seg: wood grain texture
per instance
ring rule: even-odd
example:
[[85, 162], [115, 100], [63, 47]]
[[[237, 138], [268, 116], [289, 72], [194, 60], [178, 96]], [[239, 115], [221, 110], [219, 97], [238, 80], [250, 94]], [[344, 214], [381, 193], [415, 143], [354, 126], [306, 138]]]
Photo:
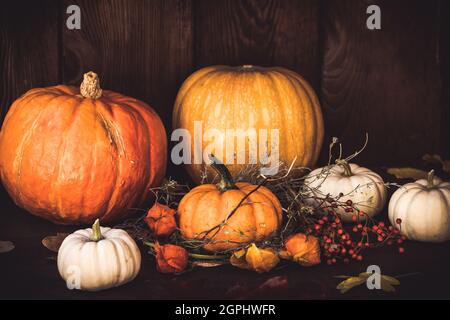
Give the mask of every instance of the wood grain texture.
[[[83, 73], [93, 69], [101, 78], [102, 87], [134, 97], [151, 105], [161, 117], [169, 137], [171, 132], [171, 116], [176, 94], [182, 82], [192, 71], [192, 12], [190, 0], [106, 0], [94, 1], [86, 0], [72, 1], [64, 0], [64, 9], [71, 4], [78, 4], [81, 9], [82, 20], [81, 30], [69, 30], [63, 25], [63, 48], [64, 58], [62, 71], [64, 82], [76, 85], [80, 83]], [[181, 166], [174, 166], [170, 160], [167, 171], [169, 176], [185, 180], [187, 175]]]
[[135, 0], [67, 1], [63, 3], [64, 9], [71, 4], [78, 4], [81, 9], [81, 30], [68, 30], [63, 23], [63, 78], [66, 83], [79, 85], [84, 72], [93, 70], [99, 74], [103, 88], [113, 90], [143, 100], [152, 106], [162, 118], [168, 131], [174, 100], [178, 87], [191, 70], [192, 52], [191, 2], [184, 0], [153, 0], [149, 1]]
[[[365, 131], [369, 133], [370, 138], [369, 145], [358, 161], [365, 164], [410, 164], [419, 160], [424, 153], [431, 152], [441, 153], [444, 145], [441, 125], [442, 109], [440, 103], [440, 80], [437, 13], [438, 1], [411, 1], [407, 0], [389, 1], [343, 1], [331, 0], [325, 2], [323, 22], [324, 34], [324, 55], [321, 96], [325, 117], [328, 136], [337, 136], [343, 141], [345, 152], [350, 153], [363, 144]], [[373, 31], [366, 28], [366, 6], [376, 3], [382, 8], [382, 29]]]
[[296, 71], [302, 75], [317, 89], [319, 84], [320, 73], [319, 38], [319, 1], [309, 0], [284, 0], [280, 1], [268, 0], [245, 0], [239, 1], [227, 0], [221, 1], [199, 0], [194, 2], [195, 48], [195, 65], [197, 69], [205, 66], [218, 64], [235, 65], [249, 64], [267, 66], [282, 66]]
[[58, 1], [40, 0], [35, 2], [19, 1], [9, 1], [1, 3], [0, 18], [0, 71], [1, 75], [0, 92], [0, 124], [4, 117], [12, 102], [25, 92], [31, 88], [52, 85], [58, 83]]
[[[325, 117], [328, 137], [337, 136], [343, 141], [345, 152], [350, 153], [363, 143], [364, 132], [370, 132], [369, 146], [358, 160], [367, 164], [414, 164], [425, 152], [436, 152], [450, 158], [450, 96], [450, 28], [448, 20], [449, 2], [444, 0], [363, 0], [321, 0], [223, 0], [219, 1], [201, 0], [101, 0], [97, 1], [41, 0], [30, 2], [19, 0], [5, 2], [0, 13], [0, 67], [3, 75], [0, 90], [1, 120], [14, 99], [31, 87], [52, 85], [60, 82], [79, 85], [83, 72], [93, 69], [102, 77], [103, 87], [136, 97], [152, 105], [162, 117], [167, 129], [171, 129], [171, 112], [177, 91], [183, 80], [194, 70], [211, 64], [256, 64], [268, 66], [279, 65], [296, 71], [306, 77], [320, 94]], [[374, 3], [380, 5], [382, 12], [382, 31], [366, 30], [366, 7]], [[82, 11], [82, 30], [69, 30], [65, 27], [66, 9], [69, 4], [78, 4]], [[325, 146], [322, 159], [327, 158]]]
[[440, 0], [438, 8], [439, 34], [439, 55], [441, 78], [442, 83], [441, 86], [441, 102], [440, 104], [442, 112], [441, 127], [441, 136], [443, 141], [442, 150], [443, 148], [442, 155], [445, 159], [450, 159], [450, 20], [447, 18], [450, 11], [450, 1]]

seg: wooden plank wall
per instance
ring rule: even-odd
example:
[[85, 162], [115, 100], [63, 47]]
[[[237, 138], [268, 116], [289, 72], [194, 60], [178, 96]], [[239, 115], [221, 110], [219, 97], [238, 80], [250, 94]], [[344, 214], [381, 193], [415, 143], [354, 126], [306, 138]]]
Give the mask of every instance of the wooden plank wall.
[[[210, 64], [252, 64], [269, 66], [278, 65], [292, 69], [306, 77], [318, 92], [325, 117], [327, 139], [337, 135], [344, 143], [344, 150], [350, 154], [363, 143], [365, 131], [370, 135], [369, 145], [359, 161], [367, 165], [395, 165], [416, 163], [424, 153], [435, 152], [450, 157], [450, 97], [450, 36], [448, 19], [449, 3], [444, 0], [344, 0], [132, 0], [57, 0], [40, 0], [31, 2], [16, 0], [2, 3], [0, 18], [0, 68], [2, 79], [0, 87], [1, 117], [3, 118], [13, 100], [32, 87], [52, 85], [59, 83], [79, 84], [83, 72], [93, 69], [101, 75], [103, 87], [127, 94], [146, 101], [158, 111], [169, 130], [173, 102], [181, 82], [192, 72]], [[82, 30], [69, 30], [65, 27], [66, 9], [69, 4], [78, 4], [82, 11]], [[382, 30], [371, 31], [366, 28], [366, 7], [377, 3], [382, 9]], [[322, 159], [326, 157], [326, 142]]]

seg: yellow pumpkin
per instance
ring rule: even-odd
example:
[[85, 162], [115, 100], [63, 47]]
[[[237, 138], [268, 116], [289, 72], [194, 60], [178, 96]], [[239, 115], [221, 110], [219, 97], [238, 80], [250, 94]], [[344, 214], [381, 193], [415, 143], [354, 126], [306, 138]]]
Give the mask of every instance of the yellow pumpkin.
[[[173, 115], [173, 129], [186, 128], [190, 134], [192, 150], [196, 143], [204, 151], [206, 146], [211, 143], [202, 135], [212, 128], [223, 134], [222, 141], [226, 141], [225, 135], [226, 129], [241, 130], [247, 133], [249, 129], [267, 129], [269, 140], [271, 139], [270, 129], [278, 129], [278, 144], [266, 146], [270, 156], [274, 146], [278, 148], [280, 162], [288, 166], [296, 159], [295, 167], [313, 167], [317, 159], [322, 145], [324, 130], [322, 114], [318, 99], [314, 91], [304, 78], [292, 71], [278, 67], [268, 68], [253, 66], [232, 67], [228, 66], [212, 66], [196, 71], [184, 82], [177, 95]], [[245, 163], [237, 160], [237, 140], [232, 149], [234, 158], [229, 162], [225, 142], [222, 149], [212, 151], [219, 160], [226, 164], [233, 177], [242, 172], [248, 166], [250, 138], [246, 136]], [[207, 172], [209, 182], [214, 175], [212, 170], [203, 161], [194, 159], [195, 149], [191, 154], [191, 163], [186, 165], [188, 172], [195, 182], [200, 182], [202, 173]], [[264, 166], [259, 157], [255, 164], [257, 168]], [[198, 121], [201, 121], [201, 133], [198, 129]]]

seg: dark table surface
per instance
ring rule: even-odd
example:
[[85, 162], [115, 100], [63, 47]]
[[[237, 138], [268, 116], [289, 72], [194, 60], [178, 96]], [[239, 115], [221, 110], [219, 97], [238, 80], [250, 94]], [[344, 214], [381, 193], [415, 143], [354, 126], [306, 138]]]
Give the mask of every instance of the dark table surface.
[[[59, 226], [33, 216], [16, 206], [1, 188], [0, 223], [0, 240], [8, 240], [14, 243], [15, 249], [7, 253], [0, 254], [0, 299], [198, 299], [405, 299], [450, 298], [450, 243], [438, 244], [430, 244], [407, 241], [404, 245], [406, 251], [400, 255], [396, 247], [384, 247], [370, 250], [365, 252], [363, 261], [329, 266], [324, 263], [318, 266], [307, 268], [288, 263], [281, 264], [277, 269], [262, 275], [228, 266], [212, 268], [198, 268], [180, 275], [162, 275], [155, 270], [153, 257], [147, 253], [146, 247], [141, 247], [142, 257], [142, 265], [140, 273], [134, 281], [124, 286], [95, 293], [67, 289], [65, 283], [59, 276], [56, 264], [56, 254], [44, 247], [41, 242], [44, 237], [61, 232], [71, 232], [79, 228]], [[363, 285], [343, 294], [334, 288], [341, 280], [333, 277], [337, 275], [355, 275], [366, 270], [368, 265], [379, 265], [383, 274], [396, 276], [405, 275], [399, 278], [401, 282], [395, 293], [386, 293], [379, 290], [369, 290]], [[386, 219], [386, 210], [379, 216]]]

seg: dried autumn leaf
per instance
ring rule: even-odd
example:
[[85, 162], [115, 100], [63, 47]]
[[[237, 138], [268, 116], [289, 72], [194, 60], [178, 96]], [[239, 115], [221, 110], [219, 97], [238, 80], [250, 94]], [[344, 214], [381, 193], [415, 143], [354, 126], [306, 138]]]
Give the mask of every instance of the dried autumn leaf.
[[338, 286], [336, 287], [342, 294], [345, 293], [351, 289], [366, 282], [367, 279], [366, 278], [358, 277], [350, 277], [338, 284]]
[[6, 253], [11, 251], [15, 248], [14, 244], [10, 241], [0, 241], [0, 253]]
[[387, 172], [392, 175], [399, 179], [412, 179], [416, 180], [421, 179], [426, 179], [428, 176], [428, 172], [419, 169], [408, 167], [403, 167], [401, 168], [388, 168]]
[[346, 279], [351, 277], [352, 276], [342, 275], [336, 275], [338, 276], [334, 276], [334, 278], [341, 279]]
[[400, 281], [397, 279], [393, 277], [385, 275], [383, 275], [381, 276], [382, 280], [383, 280], [393, 285], [400, 285]]
[[[340, 290], [341, 293], [345, 293], [351, 289], [357, 286], [367, 282], [368, 278], [374, 274], [365, 272], [360, 274], [357, 276], [335, 276], [335, 278], [342, 278], [347, 279], [339, 283], [336, 289]], [[381, 289], [386, 292], [394, 292], [395, 290], [394, 285], [399, 285], [400, 281], [393, 277], [385, 275], [381, 275], [380, 281]]]
[[395, 288], [389, 283], [385, 281], [381, 280], [381, 287], [384, 292], [395, 292]]
[[267, 290], [265, 291], [280, 289], [287, 289], [289, 286], [288, 276], [276, 276], [271, 278], [270, 278], [258, 287], [259, 290]]
[[366, 279], [368, 278], [373, 274], [365, 272], [364, 273], [360, 273], [358, 276], [361, 278]]
[[51, 236], [47, 236], [42, 240], [42, 244], [48, 249], [52, 251], [57, 253], [63, 241], [69, 234], [70, 233], [58, 233], [55, 235]]
[[442, 170], [445, 172], [450, 172], [450, 160], [443, 160], [441, 156], [437, 154], [426, 154], [421, 158], [425, 161], [434, 164], [439, 164], [442, 166]]

